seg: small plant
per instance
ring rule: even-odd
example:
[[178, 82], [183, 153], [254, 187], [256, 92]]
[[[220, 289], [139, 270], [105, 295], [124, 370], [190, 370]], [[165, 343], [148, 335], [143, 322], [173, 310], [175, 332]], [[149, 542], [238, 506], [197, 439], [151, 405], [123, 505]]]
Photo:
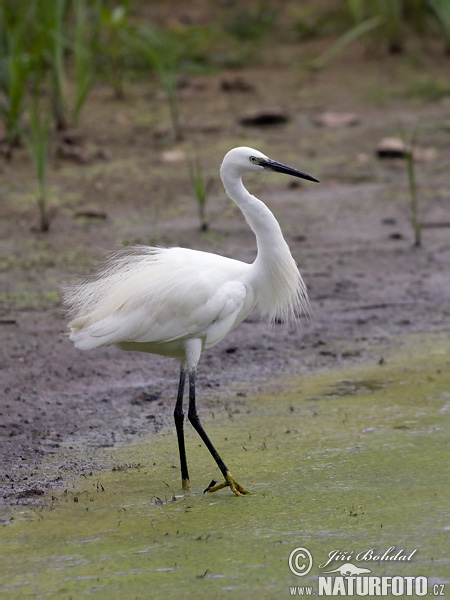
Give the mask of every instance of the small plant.
[[420, 247], [422, 242], [421, 237], [421, 226], [419, 214], [419, 207], [416, 180], [415, 177], [415, 163], [414, 150], [416, 138], [417, 126], [414, 130], [408, 142], [405, 133], [400, 124], [399, 129], [403, 140], [404, 148], [404, 154], [407, 170], [409, 193], [409, 198], [410, 220], [412, 226], [414, 237], [414, 247]]
[[99, 47], [99, 55], [106, 50], [107, 58], [104, 63], [103, 68], [105, 78], [112, 87], [115, 95], [117, 99], [123, 99], [125, 94], [124, 92], [125, 50], [125, 45], [123, 39], [129, 29], [128, 20], [128, 2], [118, 5], [111, 9], [105, 6], [101, 10], [101, 29], [103, 34], [102, 43], [103, 48]]
[[345, 47], [379, 28], [381, 24], [381, 19], [378, 15], [373, 17], [359, 22], [340, 37], [323, 53], [313, 62], [313, 67], [318, 68], [323, 68], [325, 64], [340, 53]]
[[3, 97], [0, 104], [0, 113], [5, 126], [7, 147], [6, 155], [9, 160], [12, 156], [13, 149], [18, 143], [20, 136], [20, 122], [23, 110], [27, 85], [30, 73], [30, 58], [26, 50], [27, 20], [18, 16], [11, 11], [7, 11], [6, 7], [1, 5], [0, 13], [0, 88], [3, 93]]
[[39, 190], [37, 201], [39, 212], [39, 221], [40, 229], [43, 233], [49, 231], [50, 225], [50, 218], [48, 210], [47, 177], [47, 169], [48, 149], [50, 133], [50, 111], [48, 107], [42, 114], [38, 93], [36, 90], [30, 106], [30, 131], [29, 135], [23, 134], [24, 140], [35, 165], [38, 180]]
[[140, 26], [133, 36], [129, 38], [130, 42], [142, 57], [157, 75], [163, 87], [167, 94], [174, 136], [177, 141], [181, 141], [183, 136], [180, 119], [178, 92], [178, 79], [184, 54], [182, 41], [173, 32], [153, 29], [146, 26]]
[[243, 8], [239, 11], [233, 10], [232, 16], [226, 21], [225, 26], [226, 30], [237, 39], [241, 41], [249, 41], [258, 42], [267, 34], [275, 28], [277, 11], [269, 7], [266, 2], [261, 2], [253, 9]]
[[66, 0], [41, 0], [42, 5], [39, 14], [38, 30], [42, 37], [41, 46], [44, 61], [49, 68], [51, 75], [51, 92], [53, 115], [57, 130], [65, 130], [68, 126], [68, 117], [65, 60], [66, 41], [65, 38], [64, 25], [67, 8], [67, 4]]
[[404, 5], [403, 0], [378, 0], [374, 6], [374, 10], [380, 18], [381, 34], [388, 46], [389, 52], [393, 54], [402, 52], [403, 46], [402, 31], [403, 27]]
[[[346, 0], [345, 11], [347, 15], [347, 23], [351, 23], [350, 27], [343, 33], [331, 47], [316, 60], [315, 67], [323, 67], [325, 63], [342, 51], [347, 45], [359, 39], [364, 39], [369, 35], [371, 40], [376, 40], [386, 46], [390, 53], [400, 53], [403, 49], [403, 35], [406, 20], [412, 21], [417, 29], [424, 28], [427, 21], [427, 7], [424, 0], [410, 0], [409, 4], [402, 0]], [[442, 0], [444, 4], [448, 0]]]
[[75, 34], [73, 46], [74, 62], [75, 88], [75, 96], [72, 108], [72, 124], [77, 127], [81, 109], [93, 84], [94, 76], [94, 59], [92, 49], [93, 45], [90, 37], [91, 31], [87, 24], [88, 14], [85, 0], [74, 0], [75, 22]]
[[428, 24], [429, 0], [409, 0], [405, 5], [405, 15], [415, 30], [421, 34], [424, 33]]
[[151, 229], [149, 239], [149, 246], [158, 246], [157, 237], [157, 230], [159, 222], [160, 217], [161, 203], [160, 199], [157, 199], [154, 206], [151, 224]]
[[198, 159], [188, 162], [189, 173], [192, 186], [194, 191], [199, 213], [200, 225], [200, 231], [204, 232], [208, 231], [209, 227], [206, 216], [206, 205], [209, 192], [213, 183], [212, 179], [205, 181], [203, 170]]
[[[40, 56], [40, 69], [50, 73], [52, 109], [54, 122], [57, 130], [64, 131], [71, 125], [77, 126], [79, 119], [79, 115], [94, 81], [95, 61], [94, 48], [94, 38], [98, 38], [99, 30], [96, 26], [99, 21], [99, 16], [101, 0], [97, 0], [90, 9], [87, 0], [40, 0], [42, 5], [37, 20], [38, 43], [35, 50]], [[73, 101], [71, 101], [67, 88], [67, 77], [68, 64], [73, 60], [73, 74], [74, 86]], [[73, 35], [69, 32], [72, 25]]]
[[446, 53], [450, 56], [450, 4], [449, 0], [429, 0], [429, 4], [443, 30], [444, 36], [445, 37]]
[[413, 148], [412, 147], [405, 153], [405, 158], [407, 166], [409, 188], [410, 200], [410, 214], [411, 222], [414, 234], [414, 244], [417, 248], [421, 246], [421, 225], [418, 212], [418, 206], [417, 189], [415, 179], [415, 164]]
[[346, 6], [347, 10], [351, 17], [355, 25], [357, 25], [363, 21], [365, 17], [365, 4], [364, 0], [346, 0]]

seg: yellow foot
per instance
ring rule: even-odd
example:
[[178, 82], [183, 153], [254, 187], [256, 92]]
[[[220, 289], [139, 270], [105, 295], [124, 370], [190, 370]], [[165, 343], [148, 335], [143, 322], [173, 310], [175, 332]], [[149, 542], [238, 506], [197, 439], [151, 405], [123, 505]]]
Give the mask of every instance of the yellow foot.
[[235, 495], [240, 496], [251, 493], [238, 483], [233, 477], [229, 471], [228, 471], [225, 477], [225, 481], [218, 484], [213, 480], [209, 485], [204, 491], [204, 493], [212, 493], [218, 490], [228, 486], [232, 489], [231, 490]]
[[182, 489], [186, 491], [190, 489], [190, 483], [189, 479], [182, 479]]

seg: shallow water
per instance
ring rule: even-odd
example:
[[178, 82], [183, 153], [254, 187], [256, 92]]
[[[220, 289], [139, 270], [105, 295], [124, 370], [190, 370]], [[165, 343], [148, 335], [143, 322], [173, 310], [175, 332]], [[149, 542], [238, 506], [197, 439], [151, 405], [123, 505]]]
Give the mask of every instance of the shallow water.
[[[425, 575], [432, 584], [445, 584], [450, 595], [448, 445], [450, 406], [450, 343], [444, 340], [415, 338], [380, 365], [371, 365], [285, 382], [283, 394], [232, 400], [228, 412], [203, 413], [204, 425], [237, 480], [254, 493], [238, 499], [227, 489], [211, 495], [201, 493], [212, 478], [220, 479], [211, 458], [189, 426], [187, 430], [187, 448], [192, 485], [191, 493], [181, 493], [175, 432], [159, 433], [136, 445], [99, 452], [99, 463], [108, 459], [115, 467], [76, 480], [48, 506], [42, 508], [16, 507], [2, 511], [0, 592], [3, 598], [221, 598], [231, 594], [236, 598], [290, 597], [290, 586], [316, 585], [319, 567], [333, 550], [353, 552], [351, 563], [371, 569], [373, 575]], [[418, 549], [410, 561], [364, 562], [354, 560], [355, 554], [374, 548], [383, 553], [393, 546], [407, 554]], [[313, 555], [313, 567], [306, 577], [295, 577], [288, 568], [289, 553], [299, 546], [307, 548]], [[334, 569], [345, 561], [333, 561], [326, 570]]]

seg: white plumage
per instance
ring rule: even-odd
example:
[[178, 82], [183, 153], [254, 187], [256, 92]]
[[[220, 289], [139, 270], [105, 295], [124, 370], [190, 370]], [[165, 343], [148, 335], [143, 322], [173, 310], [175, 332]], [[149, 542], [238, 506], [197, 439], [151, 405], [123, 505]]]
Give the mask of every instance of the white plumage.
[[[220, 172], [227, 194], [239, 206], [256, 237], [258, 252], [255, 261], [250, 264], [210, 253], [181, 248], [160, 248], [137, 246], [122, 249], [108, 257], [97, 274], [65, 289], [65, 301], [73, 318], [69, 324], [70, 338], [78, 349], [88, 350], [101, 346], [115, 344], [125, 350], [136, 350], [180, 358], [183, 383], [186, 370], [193, 378], [201, 352], [217, 344], [248, 315], [255, 305], [270, 321], [296, 319], [309, 310], [306, 288], [277, 221], [271, 212], [260, 200], [248, 193], [242, 182], [243, 173], [250, 171], [273, 170], [315, 181], [312, 177], [276, 162], [256, 150], [240, 147], [232, 150], [225, 156]], [[225, 477], [225, 484], [209, 485], [208, 492], [228, 484], [237, 495], [246, 491], [232, 479], [213, 446], [213, 454]], [[176, 409], [175, 417], [179, 438], [183, 483], [187, 487], [187, 465], [183, 473], [184, 440], [180, 444], [179, 421]], [[193, 398], [193, 420], [198, 419]], [[207, 437], [198, 421], [199, 435]]]

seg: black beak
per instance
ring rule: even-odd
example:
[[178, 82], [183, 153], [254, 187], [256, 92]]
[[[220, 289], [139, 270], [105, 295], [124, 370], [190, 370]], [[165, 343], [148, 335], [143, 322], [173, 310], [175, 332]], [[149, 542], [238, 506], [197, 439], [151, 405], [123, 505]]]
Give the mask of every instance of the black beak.
[[290, 167], [278, 162], [269, 159], [261, 163], [261, 167], [262, 166], [267, 169], [272, 171], [286, 174], [300, 178], [310, 181], [319, 183], [319, 180], [309, 175]]

